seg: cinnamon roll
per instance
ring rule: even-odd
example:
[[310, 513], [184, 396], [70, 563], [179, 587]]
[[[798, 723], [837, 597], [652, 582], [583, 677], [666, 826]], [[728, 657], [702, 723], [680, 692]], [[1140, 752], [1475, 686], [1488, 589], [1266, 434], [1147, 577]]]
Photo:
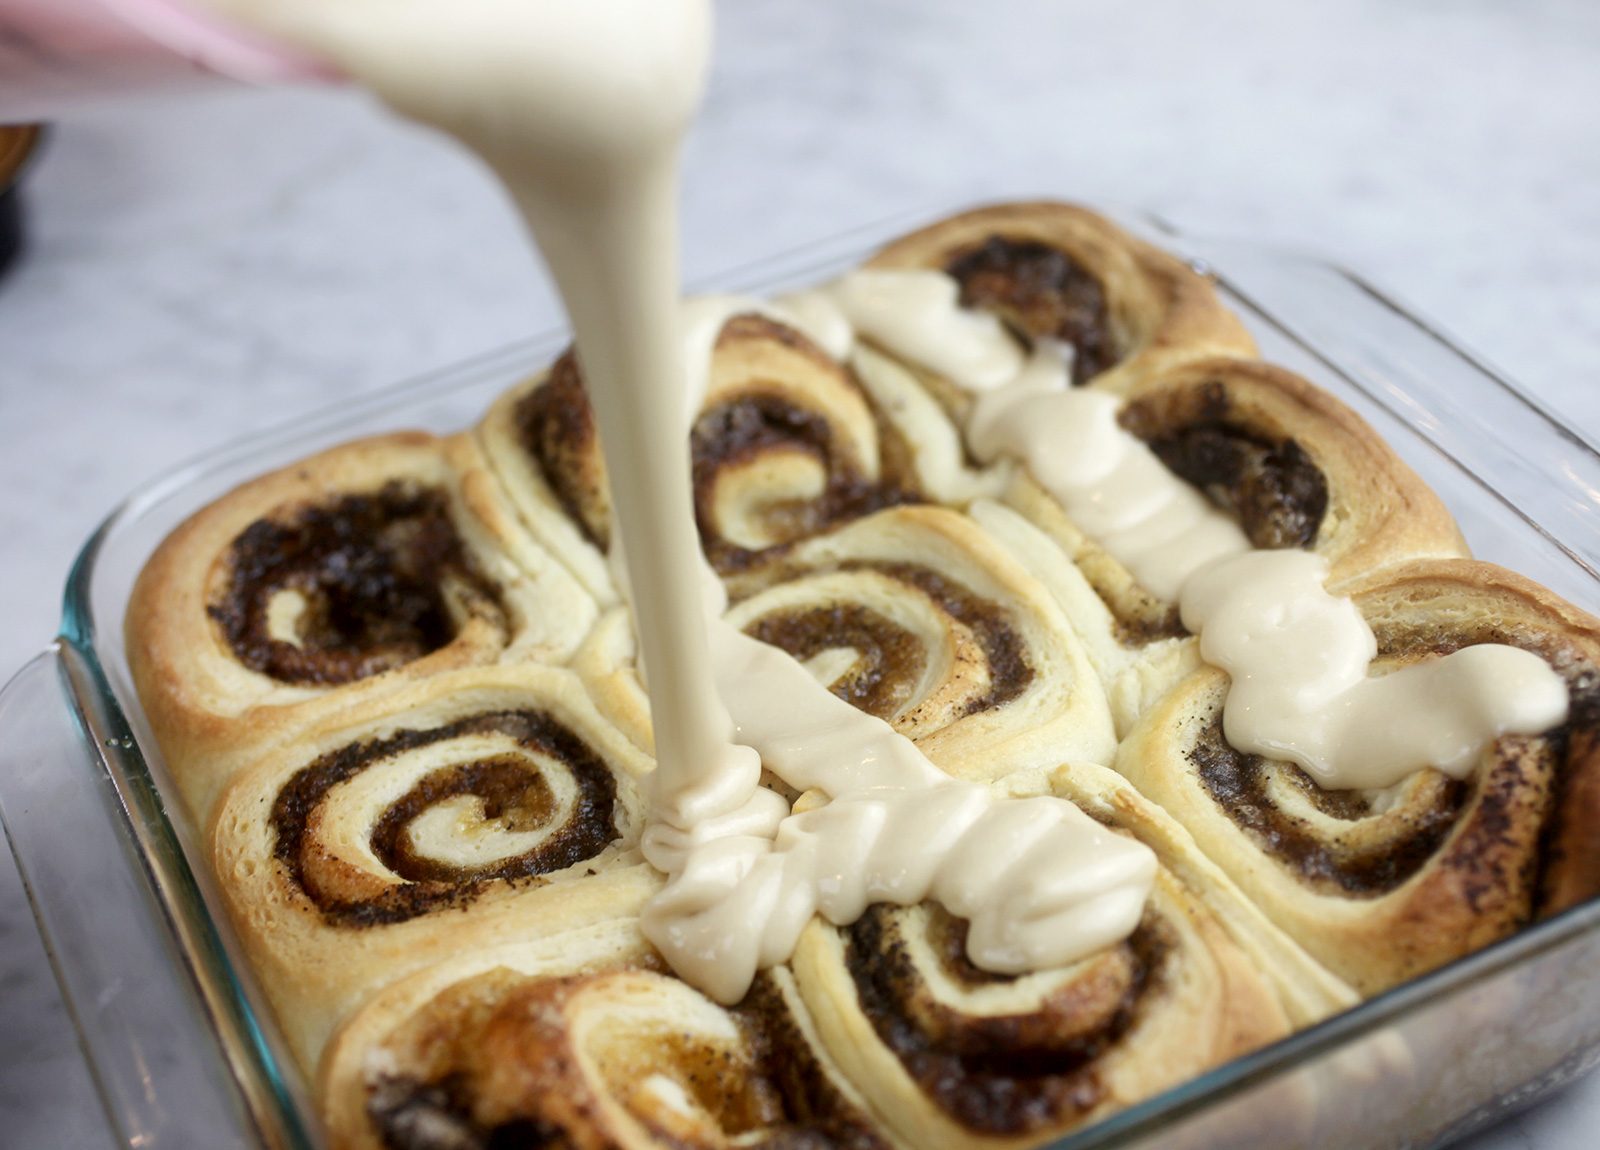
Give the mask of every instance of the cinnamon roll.
[[1191, 675], [1145, 716], [1119, 749], [1116, 769], [1172, 813], [1260, 908], [1318, 959], [1365, 994], [1375, 993], [1504, 937], [1528, 922], [1600, 892], [1600, 856], [1594, 838], [1597, 761], [1593, 751], [1600, 684], [1600, 623], [1523, 578], [1486, 564], [1462, 560], [1419, 560], [1375, 572], [1329, 589], [1353, 597], [1377, 638], [1378, 658], [1369, 674], [1380, 675], [1480, 643], [1505, 644], [1538, 654], [1565, 680], [1571, 700], [1567, 722], [1540, 735], [1504, 735], [1489, 745], [1475, 771], [1460, 781], [1429, 767], [1383, 789], [1324, 790], [1298, 765], [1235, 751], [1223, 734], [1220, 715], [1230, 681], [1225, 673], [1209, 666]]
[[[798, 985], [830, 1052], [894, 1133], [917, 1147], [1036, 1146], [1289, 1032], [1284, 993], [1260, 972], [1266, 950], [1283, 959], [1297, 1022], [1304, 1023], [1354, 1001], [1350, 992], [1253, 914], [1227, 882], [1200, 863], [1193, 884], [1171, 865], [1183, 835], [1107, 770], [1086, 764], [1011, 780], [1007, 794], [1058, 793], [1079, 801], [1092, 816], [1155, 845], [1162, 864], [1142, 921], [1131, 938], [1071, 966], [1019, 976], [997, 975], [976, 968], [965, 955], [966, 924], [932, 901], [906, 908], [877, 904], [851, 927], [836, 928], [819, 921], [808, 927], [792, 962]], [[1229, 931], [1237, 930], [1266, 946], [1247, 953]]]
[[527, 665], [452, 671], [336, 715], [277, 748], [247, 770], [219, 802], [209, 835], [213, 866], [222, 880], [228, 907], [296, 1053], [309, 1065], [335, 1022], [365, 994], [388, 981], [459, 950], [634, 914], [660, 882], [636, 851], [644, 810], [635, 784], [650, 762], [598, 716], [571, 671]]
[[[957, 778], [982, 779], [1071, 759], [1109, 762], [1115, 743], [1112, 720], [1096, 670], [1056, 599], [972, 519], [945, 508], [917, 506], [888, 509], [794, 548], [786, 559], [728, 581], [733, 596], [725, 619], [748, 634], [791, 653], [828, 689], [912, 739], [935, 764]], [[648, 703], [634, 666], [634, 646], [626, 617], [620, 613], [602, 620], [574, 661], [604, 714], [637, 739], [648, 739]]]
[[740, 1004], [724, 1009], [659, 969], [659, 961], [620, 924], [610, 928], [472, 954], [396, 984], [363, 1009], [332, 1043], [322, 1074], [328, 1130], [338, 1146], [425, 1150], [448, 1146], [549, 1145], [649, 1150], [661, 1147], [822, 1146], [883, 1150], [898, 1145], [877, 1129], [855, 1088], [842, 1077], [819, 1043], [787, 969], [765, 972]]
[[595, 603], [559, 564], [521, 531], [469, 438], [402, 433], [339, 447], [244, 485], [194, 515], [161, 544], [136, 581], [125, 622], [128, 658], [146, 715], [191, 809], [201, 818], [243, 759], [310, 721], [449, 669], [505, 661], [566, 659], [595, 618]]
[[891, 243], [865, 265], [874, 269], [927, 269], [943, 271], [958, 281], [962, 305], [994, 312], [1027, 341], [1050, 337], [1073, 348], [1073, 382], [1121, 392], [1149, 374], [1188, 359], [1206, 355], [1254, 355], [1255, 344], [1241, 323], [1221, 305], [1207, 279], [1176, 258], [1131, 237], [1102, 216], [1068, 204], [1027, 201], [979, 208], [938, 222]]
[[[691, 430], [695, 510], [704, 552], [717, 571], [738, 572], [781, 556], [797, 542], [884, 507], [920, 499], [902, 432], [880, 414], [854, 375], [798, 330], [763, 314], [734, 312], [720, 326], [704, 369], [702, 400]], [[608, 584], [603, 556], [610, 542], [610, 495], [595, 422], [574, 356], [569, 351], [543, 379], [501, 398], [479, 431], [499, 473], [530, 526], [563, 556], [598, 597]]]

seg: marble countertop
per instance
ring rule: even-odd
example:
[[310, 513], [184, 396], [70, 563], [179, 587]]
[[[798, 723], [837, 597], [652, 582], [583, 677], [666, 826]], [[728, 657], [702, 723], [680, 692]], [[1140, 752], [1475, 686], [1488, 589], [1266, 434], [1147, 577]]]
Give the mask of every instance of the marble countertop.
[[[1600, 442], [1600, 8], [1586, 0], [1225, 0], [1118, 5], [1040, 0], [840, 0], [809, 4], [745, 0], [723, 5], [715, 81], [687, 157], [684, 208], [686, 272], [692, 278], [920, 206], [1037, 194], [1150, 209], [1194, 229], [1335, 254], [1435, 321]], [[62, 581], [78, 545], [121, 496], [187, 455], [551, 326], [559, 311], [502, 195], [475, 162], [432, 134], [394, 121], [356, 92], [330, 91], [227, 91], [64, 114], [26, 186], [31, 247], [0, 287], [0, 480], [14, 496], [0, 505], [0, 567], [8, 597], [0, 621], [0, 674], [14, 670], [53, 636]], [[0, 878], [0, 1146], [103, 1147], [110, 1143], [9, 856]], [[1593, 1078], [1468, 1143], [1475, 1150], [1590, 1147], [1600, 1122], [1600, 1079]]]

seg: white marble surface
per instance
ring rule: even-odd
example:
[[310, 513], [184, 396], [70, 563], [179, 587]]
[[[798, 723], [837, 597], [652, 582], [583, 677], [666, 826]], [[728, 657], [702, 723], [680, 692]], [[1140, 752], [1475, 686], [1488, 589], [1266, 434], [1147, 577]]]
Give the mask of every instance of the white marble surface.
[[[1136, 5], [1030, 0], [978, 4], [948, 0], [744, 0], [723, 5], [716, 81], [687, 160], [684, 237], [691, 275], [733, 265], [908, 208], [987, 197], [1043, 194], [1152, 208], [1195, 229], [1254, 236], [1335, 254], [1411, 302], [1600, 441], [1600, 7], [1587, 0], [1151, 0]], [[28, 185], [32, 249], [0, 287], [0, 482], [13, 496], [0, 503], [0, 673], [14, 669], [53, 635], [61, 584], [76, 547], [120, 496], [190, 453], [548, 326], [556, 307], [499, 193], [470, 159], [347, 92], [238, 92], [65, 115]], [[0, 1147], [103, 1147], [108, 1140], [9, 859], [0, 871]], [[1470, 1142], [1473, 1150], [1590, 1148], [1600, 1127], [1600, 1079], [1594, 1079]]]

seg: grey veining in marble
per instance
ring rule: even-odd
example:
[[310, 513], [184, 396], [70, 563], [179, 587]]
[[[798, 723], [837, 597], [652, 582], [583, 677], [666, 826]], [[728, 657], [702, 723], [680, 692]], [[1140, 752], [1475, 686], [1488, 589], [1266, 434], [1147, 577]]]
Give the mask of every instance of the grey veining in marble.
[[[977, 4], [952, 0], [746, 0], [722, 4], [717, 74], [687, 157], [684, 199], [687, 273], [700, 275], [913, 207], [1033, 193], [1149, 208], [1195, 228], [1328, 252], [1391, 288], [1600, 441], [1600, 6], [1585, 0], [1149, 0], [1137, 5], [1030, 0]], [[475, 162], [427, 132], [396, 123], [360, 95], [342, 91], [229, 92], [75, 113], [61, 120], [27, 187], [32, 247], [0, 291], [0, 543], [0, 674], [16, 668], [54, 633], [61, 582], [77, 546], [120, 496], [179, 460], [218, 443], [550, 326], [559, 312], [502, 196]], [[102, 1146], [106, 1136], [10, 862], [0, 873], [0, 1147]], [[1600, 1082], [1593, 1080], [1471, 1142], [1472, 1150], [1578, 1150], [1600, 1129]]]

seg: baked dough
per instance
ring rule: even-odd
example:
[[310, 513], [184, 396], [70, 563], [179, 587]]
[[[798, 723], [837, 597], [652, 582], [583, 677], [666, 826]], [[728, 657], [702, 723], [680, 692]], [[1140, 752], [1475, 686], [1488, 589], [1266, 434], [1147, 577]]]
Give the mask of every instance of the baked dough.
[[[949, 271], [968, 305], [993, 310], [1022, 342], [1058, 339], [1073, 345], [1075, 382], [1116, 396], [1122, 424], [1238, 520], [1257, 546], [1309, 548], [1331, 564], [1330, 591], [1355, 596], [1390, 666], [1470, 643], [1507, 642], [1541, 654], [1570, 684], [1572, 719], [1545, 736], [1500, 739], [1467, 784], [1425, 770], [1381, 795], [1323, 794], [1291, 768], [1233, 753], [1214, 721], [1229, 686], [1177, 620], [1012, 460], [977, 461], [960, 432], [973, 399], [947, 380], [863, 339], [840, 361], [768, 305], [735, 306], [714, 339], [704, 398], [692, 428], [697, 525], [738, 627], [790, 651], [842, 697], [892, 722], [945, 771], [1015, 797], [1056, 794], [1156, 852], [1160, 876], [1135, 936], [1068, 969], [1001, 978], [972, 968], [959, 944], [966, 926], [936, 905], [878, 907], [844, 930], [813, 921], [791, 963], [762, 974], [748, 999], [726, 1011], [673, 978], [639, 933], [638, 912], [663, 881], [638, 853], [653, 736], [630, 623], [613, 577], [606, 468], [573, 356], [503, 396], [471, 433], [401, 433], [337, 448], [244, 486], [197, 514], [162, 544], [137, 583], [126, 624], [130, 664], [152, 727], [207, 843], [229, 913], [297, 1058], [311, 1072], [333, 1147], [454, 1146], [525, 1135], [589, 1147], [841, 1142], [854, 1147], [1036, 1146], [1600, 891], [1600, 623], [1520, 577], [1470, 560], [1450, 514], [1356, 415], [1292, 373], [1264, 364], [1205, 276], [1079, 207], [1032, 202], [979, 208], [891, 243], [868, 266]], [[1262, 1127], [1285, 1144], [1318, 1140], [1316, 1090], [1286, 1084]], [[1405, 1072], [1409, 1051], [1379, 1042], [1376, 1056], [1339, 1070], [1359, 1077]], [[801, 807], [827, 799], [765, 780]]]

